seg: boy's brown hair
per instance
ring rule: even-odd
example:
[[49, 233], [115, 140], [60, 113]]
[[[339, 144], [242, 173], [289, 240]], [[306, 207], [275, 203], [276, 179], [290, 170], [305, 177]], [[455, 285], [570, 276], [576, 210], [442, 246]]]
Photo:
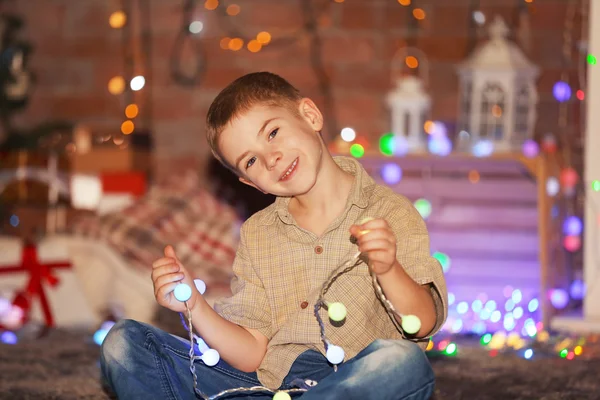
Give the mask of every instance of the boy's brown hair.
[[299, 90], [282, 77], [269, 72], [257, 72], [245, 75], [235, 80], [219, 93], [210, 106], [207, 115], [207, 140], [213, 155], [226, 167], [237, 174], [236, 168], [225, 161], [219, 148], [218, 144], [221, 133], [227, 124], [232, 120], [255, 105], [264, 105], [272, 107], [288, 107], [293, 113], [298, 114], [297, 106], [302, 97]]

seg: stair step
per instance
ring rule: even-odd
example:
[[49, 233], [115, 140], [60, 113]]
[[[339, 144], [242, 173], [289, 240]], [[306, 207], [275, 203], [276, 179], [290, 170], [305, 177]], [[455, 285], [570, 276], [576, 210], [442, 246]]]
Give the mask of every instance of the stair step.
[[477, 283], [479, 279], [486, 280], [502, 280], [508, 277], [512, 280], [538, 282], [540, 274], [539, 264], [537, 260], [515, 260], [479, 259], [458, 258], [448, 254], [451, 260], [449, 269], [446, 274], [448, 279], [466, 281], [470, 279], [474, 279], [473, 283]]
[[[429, 179], [415, 178], [408, 178], [404, 177], [400, 182], [394, 185], [387, 185], [396, 192], [405, 195], [406, 197], [427, 198], [431, 199], [437, 198], [463, 200], [468, 201], [470, 200], [481, 199], [509, 201], [516, 201], [525, 200], [533, 202], [537, 202], [537, 190], [536, 183], [528, 180], [515, 179], [509, 180], [488, 180], [482, 179], [476, 183], [472, 183], [465, 179], [455, 179], [433, 178]], [[377, 178], [376, 181], [381, 184], [386, 184], [381, 178]]]
[[506, 233], [496, 232], [492, 232], [488, 230], [474, 230], [461, 233], [430, 230], [429, 234], [430, 238], [431, 247], [448, 254], [452, 256], [453, 251], [493, 251], [500, 252], [504, 251], [507, 254], [517, 254], [521, 255], [532, 254], [537, 255], [538, 251], [538, 238], [537, 234], [522, 232]]
[[436, 204], [435, 201], [432, 205], [432, 211], [427, 221], [433, 225], [451, 225], [453, 226], [462, 224], [467, 225], [476, 223], [486, 226], [494, 226], [520, 228], [536, 228], [538, 225], [538, 212], [537, 208], [533, 206], [513, 205], [502, 206], [495, 204], [487, 204], [479, 205], [467, 203], [452, 203]]

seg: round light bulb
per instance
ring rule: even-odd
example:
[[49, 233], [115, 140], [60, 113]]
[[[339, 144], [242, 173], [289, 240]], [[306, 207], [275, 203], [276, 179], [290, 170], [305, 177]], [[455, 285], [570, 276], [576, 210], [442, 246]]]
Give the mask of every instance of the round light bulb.
[[286, 392], [280, 391], [274, 394], [276, 395], [273, 396], [273, 400], [291, 400], [291, 396]]
[[177, 300], [183, 302], [187, 301], [191, 296], [192, 292], [190, 286], [186, 284], [182, 283], [181, 283], [176, 286], [176, 287], [174, 291], [174, 295]]
[[329, 304], [328, 309], [328, 314], [330, 319], [337, 322], [341, 321], [345, 319], [347, 314], [347, 310], [343, 303], [338, 302], [333, 303]]
[[344, 350], [341, 347], [333, 345], [329, 345], [326, 354], [327, 359], [330, 363], [335, 365], [340, 364], [343, 360], [345, 356]]
[[405, 332], [410, 334], [414, 334], [418, 332], [421, 327], [421, 322], [419, 318], [417, 316], [413, 315], [406, 315], [402, 317], [402, 327]]
[[206, 365], [211, 367], [215, 365], [219, 362], [220, 358], [220, 356], [216, 349], [208, 349], [207, 351], [203, 353], [201, 358], [202, 360]]
[[200, 279], [194, 279], [194, 282], [195, 286], [200, 293], [201, 294], [203, 295], [205, 293], [206, 289], [206, 285], [204, 281]]

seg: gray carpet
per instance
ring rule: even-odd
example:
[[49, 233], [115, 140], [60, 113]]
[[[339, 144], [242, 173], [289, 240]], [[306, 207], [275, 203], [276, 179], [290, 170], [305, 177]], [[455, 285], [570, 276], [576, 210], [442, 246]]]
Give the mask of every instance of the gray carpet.
[[[491, 357], [475, 340], [465, 340], [459, 343], [459, 353], [454, 357], [436, 357], [435, 353], [429, 353], [437, 376], [436, 400], [473, 399], [481, 400], [490, 399], [550, 399], [600, 399], [600, 357], [583, 355], [572, 360], [561, 359], [555, 356], [546, 357], [537, 356], [530, 360], [523, 359], [510, 352]], [[102, 391], [98, 378], [98, 346], [93, 343], [90, 333], [53, 330], [39, 338], [24, 339], [18, 345], [0, 345], [0, 399], [12, 400], [29, 399], [84, 399], [105, 400], [111, 398]]]

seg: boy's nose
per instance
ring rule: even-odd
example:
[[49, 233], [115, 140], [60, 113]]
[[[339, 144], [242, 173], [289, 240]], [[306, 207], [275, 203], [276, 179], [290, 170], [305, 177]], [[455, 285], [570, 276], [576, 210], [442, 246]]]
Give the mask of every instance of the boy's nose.
[[267, 165], [269, 169], [270, 170], [274, 169], [279, 161], [281, 160], [282, 156], [283, 155], [279, 152], [274, 152], [270, 153], [267, 159]]

